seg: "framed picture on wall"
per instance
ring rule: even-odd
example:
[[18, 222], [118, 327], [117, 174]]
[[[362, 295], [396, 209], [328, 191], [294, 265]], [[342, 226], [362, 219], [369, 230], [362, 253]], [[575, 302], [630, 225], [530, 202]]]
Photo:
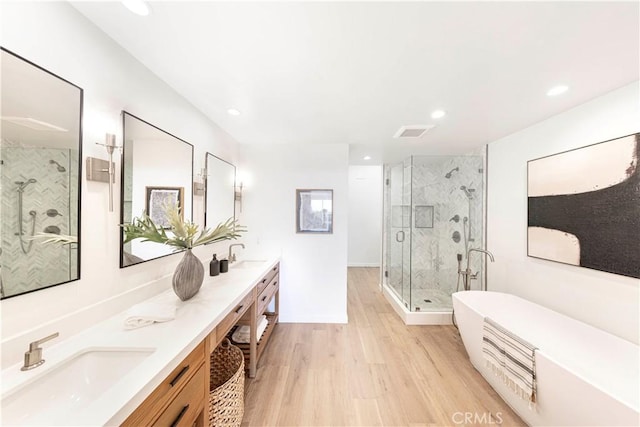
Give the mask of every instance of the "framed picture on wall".
[[184, 187], [152, 187], [146, 186], [146, 201], [145, 210], [149, 216], [156, 225], [165, 229], [170, 228], [170, 225], [166, 213], [167, 207], [176, 206], [179, 210], [181, 218], [183, 218], [183, 205]]
[[296, 233], [332, 234], [333, 230], [333, 190], [328, 189], [296, 189]]
[[528, 255], [530, 256], [632, 277], [640, 278], [640, 264], [638, 260], [640, 248], [640, 168], [637, 163], [640, 158], [640, 134], [634, 134], [534, 160], [528, 161]]

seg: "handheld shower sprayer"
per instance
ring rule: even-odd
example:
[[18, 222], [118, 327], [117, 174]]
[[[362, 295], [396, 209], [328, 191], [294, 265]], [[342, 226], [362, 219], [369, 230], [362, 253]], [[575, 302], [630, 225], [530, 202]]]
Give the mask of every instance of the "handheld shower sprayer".
[[30, 184], [38, 182], [37, 181], [37, 180], [33, 178], [32, 178], [26, 181], [18, 181], [14, 182], [18, 187], [16, 191], [22, 193], [26, 187]]

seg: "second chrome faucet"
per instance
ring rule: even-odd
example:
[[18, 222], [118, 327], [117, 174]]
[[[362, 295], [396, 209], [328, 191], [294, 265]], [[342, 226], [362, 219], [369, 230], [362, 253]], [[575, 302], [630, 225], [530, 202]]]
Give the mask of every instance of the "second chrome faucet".
[[236, 261], [236, 256], [234, 252], [233, 254], [233, 247], [236, 246], [240, 246], [244, 249], [245, 248], [244, 244], [240, 243], [234, 243], [236, 244], [232, 244], [229, 246], [228, 255], [228, 259], [230, 264]]

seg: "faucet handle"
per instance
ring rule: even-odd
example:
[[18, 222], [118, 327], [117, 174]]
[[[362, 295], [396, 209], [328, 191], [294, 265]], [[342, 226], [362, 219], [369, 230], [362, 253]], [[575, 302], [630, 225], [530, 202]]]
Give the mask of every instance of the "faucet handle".
[[29, 346], [29, 351], [34, 351], [38, 349], [39, 345], [58, 337], [59, 333], [57, 332], [55, 333], [30, 343]]
[[59, 332], [57, 332], [48, 336], [30, 343], [29, 346], [29, 351], [25, 352], [24, 357], [24, 363], [22, 367], [21, 366], [21, 371], [27, 371], [42, 365], [45, 361], [42, 357], [42, 349], [38, 346], [43, 343], [53, 339], [59, 336]]

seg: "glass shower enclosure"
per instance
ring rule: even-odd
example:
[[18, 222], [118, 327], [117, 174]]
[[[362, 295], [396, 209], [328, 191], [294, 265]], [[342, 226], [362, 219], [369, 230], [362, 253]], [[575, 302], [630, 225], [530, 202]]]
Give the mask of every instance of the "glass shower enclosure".
[[[384, 166], [384, 284], [410, 312], [450, 312], [452, 308], [451, 293], [464, 289], [462, 279], [458, 274], [459, 258], [462, 269], [466, 269], [468, 250], [474, 248], [484, 248], [484, 157], [480, 155], [468, 156], [412, 156], [400, 163]], [[471, 282], [470, 289], [482, 289], [484, 282], [484, 257], [473, 256], [469, 267], [478, 277]]]

